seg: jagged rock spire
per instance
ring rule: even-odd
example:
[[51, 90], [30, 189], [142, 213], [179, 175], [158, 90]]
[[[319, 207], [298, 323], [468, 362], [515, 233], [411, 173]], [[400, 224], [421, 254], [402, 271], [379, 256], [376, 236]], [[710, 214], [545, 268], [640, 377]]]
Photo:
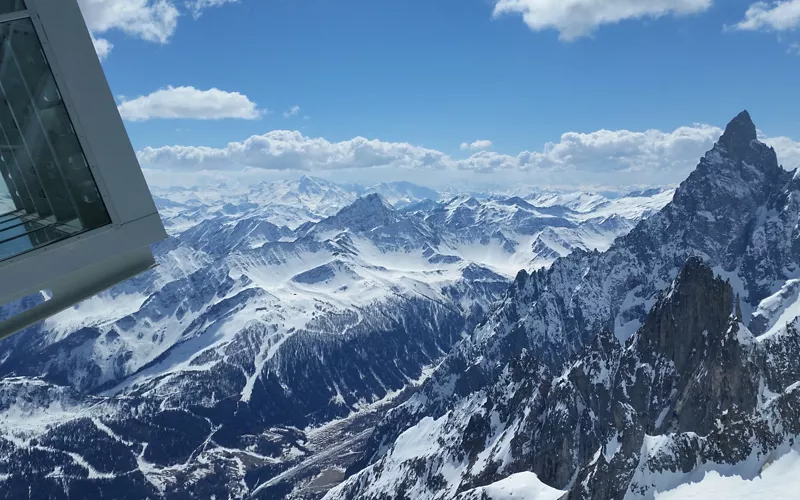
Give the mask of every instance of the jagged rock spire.
[[[782, 176], [783, 170], [780, 166], [774, 149], [759, 141], [756, 127], [748, 111], [743, 111], [728, 124], [724, 133], [719, 140], [718, 144], [727, 152], [725, 156], [734, 161], [749, 164], [764, 174], [766, 179], [773, 181]], [[749, 182], [756, 179], [745, 179]]]
[[753, 140], [757, 140], [757, 130], [748, 111], [744, 110], [738, 115], [727, 125], [726, 129], [719, 142], [723, 145], [729, 148], [738, 145], [749, 145]]

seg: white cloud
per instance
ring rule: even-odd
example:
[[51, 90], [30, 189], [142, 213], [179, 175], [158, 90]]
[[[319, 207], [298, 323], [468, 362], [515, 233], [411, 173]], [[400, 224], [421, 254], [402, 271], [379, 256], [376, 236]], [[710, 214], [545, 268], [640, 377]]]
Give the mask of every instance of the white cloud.
[[179, 14], [178, 10], [174, 4], [167, 0], [78, 0], [88, 28], [95, 34], [101, 34], [114, 29], [120, 30], [129, 35], [149, 41], [162, 43], [166, 43], [173, 34], [177, 25]]
[[240, 0], [187, 0], [187, 4], [195, 17], [198, 17], [202, 12], [204, 10], [211, 7], [216, 7], [231, 3], [236, 3]]
[[600, 25], [617, 23], [624, 20], [647, 18], [656, 18], [668, 15], [689, 15], [703, 12], [711, 7], [713, 0], [495, 0], [494, 15], [509, 14], [521, 14], [524, 21], [533, 31], [542, 31], [548, 29], [554, 29], [558, 31], [562, 40], [569, 41], [592, 34]]
[[784, 0], [770, 3], [762, 1], [757, 2], [751, 5], [746, 12], [744, 19], [734, 26], [736, 29], [749, 31], [788, 31], [800, 27], [800, 0]]
[[[558, 142], [545, 144], [540, 150], [511, 155], [479, 150], [466, 159], [455, 159], [439, 151], [404, 143], [393, 143], [359, 137], [347, 141], [331, 142], [324, 139], [307, 137], [296, 131], [274, 131], [220, 148], [177, 146], [144, 149], [139, 152], [140, 161], [148, 168], [217, 171], [252, 171], [273, 172], [312, 171], [319, 175], [334, 175], [338, 178], [365, 179], [393, 178], [446, 185], [455, 182], [515, 184], [521, 183], [555, 187], [600, 186], [605, 187], [654, 186], [678, 183], [694, 169], [702, 156], [722, 134], [722, 128], [698, 124], [666, 132], [651, 130], [642, 132], [602, 130], [590, 133], [564, 133]], [[785, 136], [766, 140], [775, 147], [784, 166], [789, 169], [800, 167], [800, 144]]]
[[358, 137], [347, 141], [332, 143], [322, 138], [309, 138], [296, 131], [276, 130], [263, 135], [253, 136], [242, 142], [233, 142], [223, 149], [202, 148], [182, 146], [163, 147], [158, 149], [146, 148], [140, 152], [140, 160], [145, 164], [178, 167], [196, 167], [215, 168], [237, 166], [244, 166], [275, 170], [300, 170], [304, 171], [354, 169], [394, 166], [416, 169], [436, 168], [442, 165], [446, 157], [443, 153], [403, 143], [392, 143]]
[[658, 168], [668, 168], [687, 161], [696, 162], [699, 158], [723, 132], [720, 128], [708, 125], [696, 124], [690, 127], [681, 127], [671, 132], [663, 132], [656, 130], [650, 130], [643, 132], [601, 130], [587, 134], [571, 132], [563, 134], [559, 143], [548, 143], [541, 153], [531, 153], [531, 161], [563, 166], [567, 165], [580, 166], [605, 165], [610, 169], [639, 170]]
[[92, 41], [96, 52], [98, 56], [101, 61], [105, 60], [111, 51], [114, 46], [108, 40], [101, 38], [96, 38], [92, 35]]
[[[87, 25], [94, 37], [116, 29], [130, 36], [157, 43], [167, 43], [175, 32], [181, 13], [176, 3], [181, 1], [197, 18], [204, 9], [238, 1], [237, 0], [77, 0]], [[102, 59], [107, 57], [113, 45], [98, 37], [95, 43], [95, 48]]]
[[265, 111], [260, 109], [247, 96], [237, 92], [228, 92], [213, 88], [209, 90], [200, 90], [190, 86], [178, 87], [170, 86], [147, 95], [128, 100], [124, 100], [118, 107], [120, 113], [123, 118], [130, 121], [142, 121], [159, 118], [166, 119], [173, 119], [177, 118], [207, 120], [228, 118], [251, 119], [258, 119]]
[[779, 158], [780, 163], [788, 170], [792, 170], [800, 167], [800, 142], [796, 142], [789, 137], [782, 136], [778, 137], [762, 139], [762, 140], [774, 148]]
[[288, 110], [282, 113], [284, 118], [289, 118], [295, 116], [299, 114], [301, 109], [299, 105], [294, 105]]
[[461, 151], [471, 150], [486, 150], [491, 148], [493, 144], [491, 140], [477, 140], [471, 143], [464, 142], [460, 146]]

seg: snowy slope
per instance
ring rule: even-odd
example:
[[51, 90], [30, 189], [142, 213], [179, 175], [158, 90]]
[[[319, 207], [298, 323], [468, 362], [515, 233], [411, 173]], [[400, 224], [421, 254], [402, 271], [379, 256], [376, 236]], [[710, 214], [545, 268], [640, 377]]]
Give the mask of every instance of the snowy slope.
[[544, 192], [531, 195], [526, 198], [530, 203], [536, 206], [545, 207], [562, 206], [574, 211], [581, 213], [590, 212], [601, 206], [608, 204], [609, 200], [601, 194], [584, 192], [561, 193], [553, 192]]
[[595, 211], [578, 212], [563, 206], [536, 206], [518, 197], [481, 199], [466, 195], [454, 197], [434, 207], [426, 205], [408, 207], [406, 211], [421, 218], [439, 230], [449, 245], [460, 255], [483, 263], [502, 273], [513, 277], [519, 269], [532, 270], [550, 266], [557, 258], [565, 256], [577, 249], [606, 251], [616, 238], [627, 233], [639, 222], [668, 203], [673, 191], [660, 191], [654, 195], [621, 200], [617, 203], [604, 205]]
[[369, 194], [379, 194], [390, 203], [399, 209], [426, 200], [435, 201], [439, 201], [440, 195], [437, 191], [407, 182], [393, 182], [391, 183], [382, 183], [359, 190], [359, 194], [362, 196]]
[[794, 449], [776, 459], [763, 469], [758, 471], [749, 470], [736, 471], [732, 474], [723, 475], [716, 471], [709, 471], [698, 481], [683, 484], [674, 489], [654, 495], [656, 500], [703, 500], [715, 498], [730, 500], [743, 500], [767, 498], [777, 500], [791, 500], [797, 497], [797, 493], [800, 489], [800, 453]]
[[539, 481], [535, 474], [528, 472], [521, 472], [510, 476], [493, 484], [476, 488], [460, 494], [456, 499], [461, 500], [558, 500], [565, 492], [550, 487]]
[[526, 201], [538, 207], [564, 207], [589, 217], [600, 217], [614, 215], [636, 220], [648, 217], [658, 211], [670, 202], [675, 193], [675, 189], [664, 188], [632, 192], [622, 196], [609, 198], [597, 193], [578, 192], [554, 193], [539, 193], [526, 197]]
[[296, 181], [261, 182], [251, 186], [227, 185], [181, 188], [173, 187], [165, 189], [153, 188], [153, 196], [168, 229], [172, 234], [187, 229], [204, 220], [221, 217], [253, 217], [280, 226], [296, 227], [306, 222], [315, 222], [333, 214], [356, 199], [357, 193], [336, 184], [318, 178], [304, 177]]

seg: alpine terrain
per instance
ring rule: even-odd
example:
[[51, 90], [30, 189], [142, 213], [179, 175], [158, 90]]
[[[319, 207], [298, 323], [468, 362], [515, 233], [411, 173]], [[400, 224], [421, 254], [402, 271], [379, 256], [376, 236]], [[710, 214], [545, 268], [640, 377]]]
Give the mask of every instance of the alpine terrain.
[[800, 423], [800, 326], [800, 179], [780, 166], [774, 150], [759, 141], [749, 113], [738, 115], [664, 208], [615, 241], [606, 252], [577, 250], [546, 268], [520, 271], [510, 288], [468, 336], [458, 342], [414, 396], [387, 413], [370, 438], [363, 454], [347, 471], [348, 479], [326, 495], [326, 500], [431, 499], [492, 500], [512, 498], [576, 500], [710, 498], [772, 497], [769, 492], [795, 491]]
[[[362, 468], [385, 451], [374, 444], [362, 455], [368, 439], [386, 439], [410, 426], [421, 413], [394, 413], [408, 418], [372, 432], [387, 410], [406, 401], [460, 341], [463, 349], [476, 332], [487, 332], [486, 316], [505, 300], [520, 268], [537, 274], [564, 255], [607, 250], [615, 240], [668, 203], [675, 190], [657, 190], [610, 198], [578, 193], [533, 193], [525, 197], [445, 194], [406, 183], [388, 183], [370, 187], [338, 184], [305, 176], [297, 181], [211, 187], [154, 189], [154, 195], [171, 238], [155, 246], [158, 267], [0, 343], [0, 498], [168, 498], [319, 498], [344, 479], [347, 468]], [[11, 315], [45, 297], [35, 295], [3, 309], [0, 314]], [[451, 359], [438, 371], [454, 368]], [[556, 337], [546, 348], [556, 350]]]

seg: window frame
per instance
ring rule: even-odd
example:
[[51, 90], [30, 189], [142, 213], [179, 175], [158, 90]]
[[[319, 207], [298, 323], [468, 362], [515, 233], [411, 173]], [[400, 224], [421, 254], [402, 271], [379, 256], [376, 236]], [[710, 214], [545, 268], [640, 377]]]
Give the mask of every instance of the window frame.
[[[100, 291], [99, 284], [104, 283], [102, 290], [114, 284], [101, 276], [131, 277], [156, 265], [148, 246], [166, 238], [166, 233], [95, 50], [94, 45], [76, 0], [24, 0], [27, 9], [0, 15], [0, 23], [29, 18], [33, 24], [81, 147], [112, 223], [40, 247], [4, 260], [0, 264], [0, 306], [42, 290], [57, 289], [62, 296], [55, 302], [71, 305]], [[0, 338], [7, 336], [6, 327], [0, 322]], [[116, 267], [109, 268], [109, 262], [117, 262]], [[97, 275], [95, 280], [86, 278], [91, 274]]]

